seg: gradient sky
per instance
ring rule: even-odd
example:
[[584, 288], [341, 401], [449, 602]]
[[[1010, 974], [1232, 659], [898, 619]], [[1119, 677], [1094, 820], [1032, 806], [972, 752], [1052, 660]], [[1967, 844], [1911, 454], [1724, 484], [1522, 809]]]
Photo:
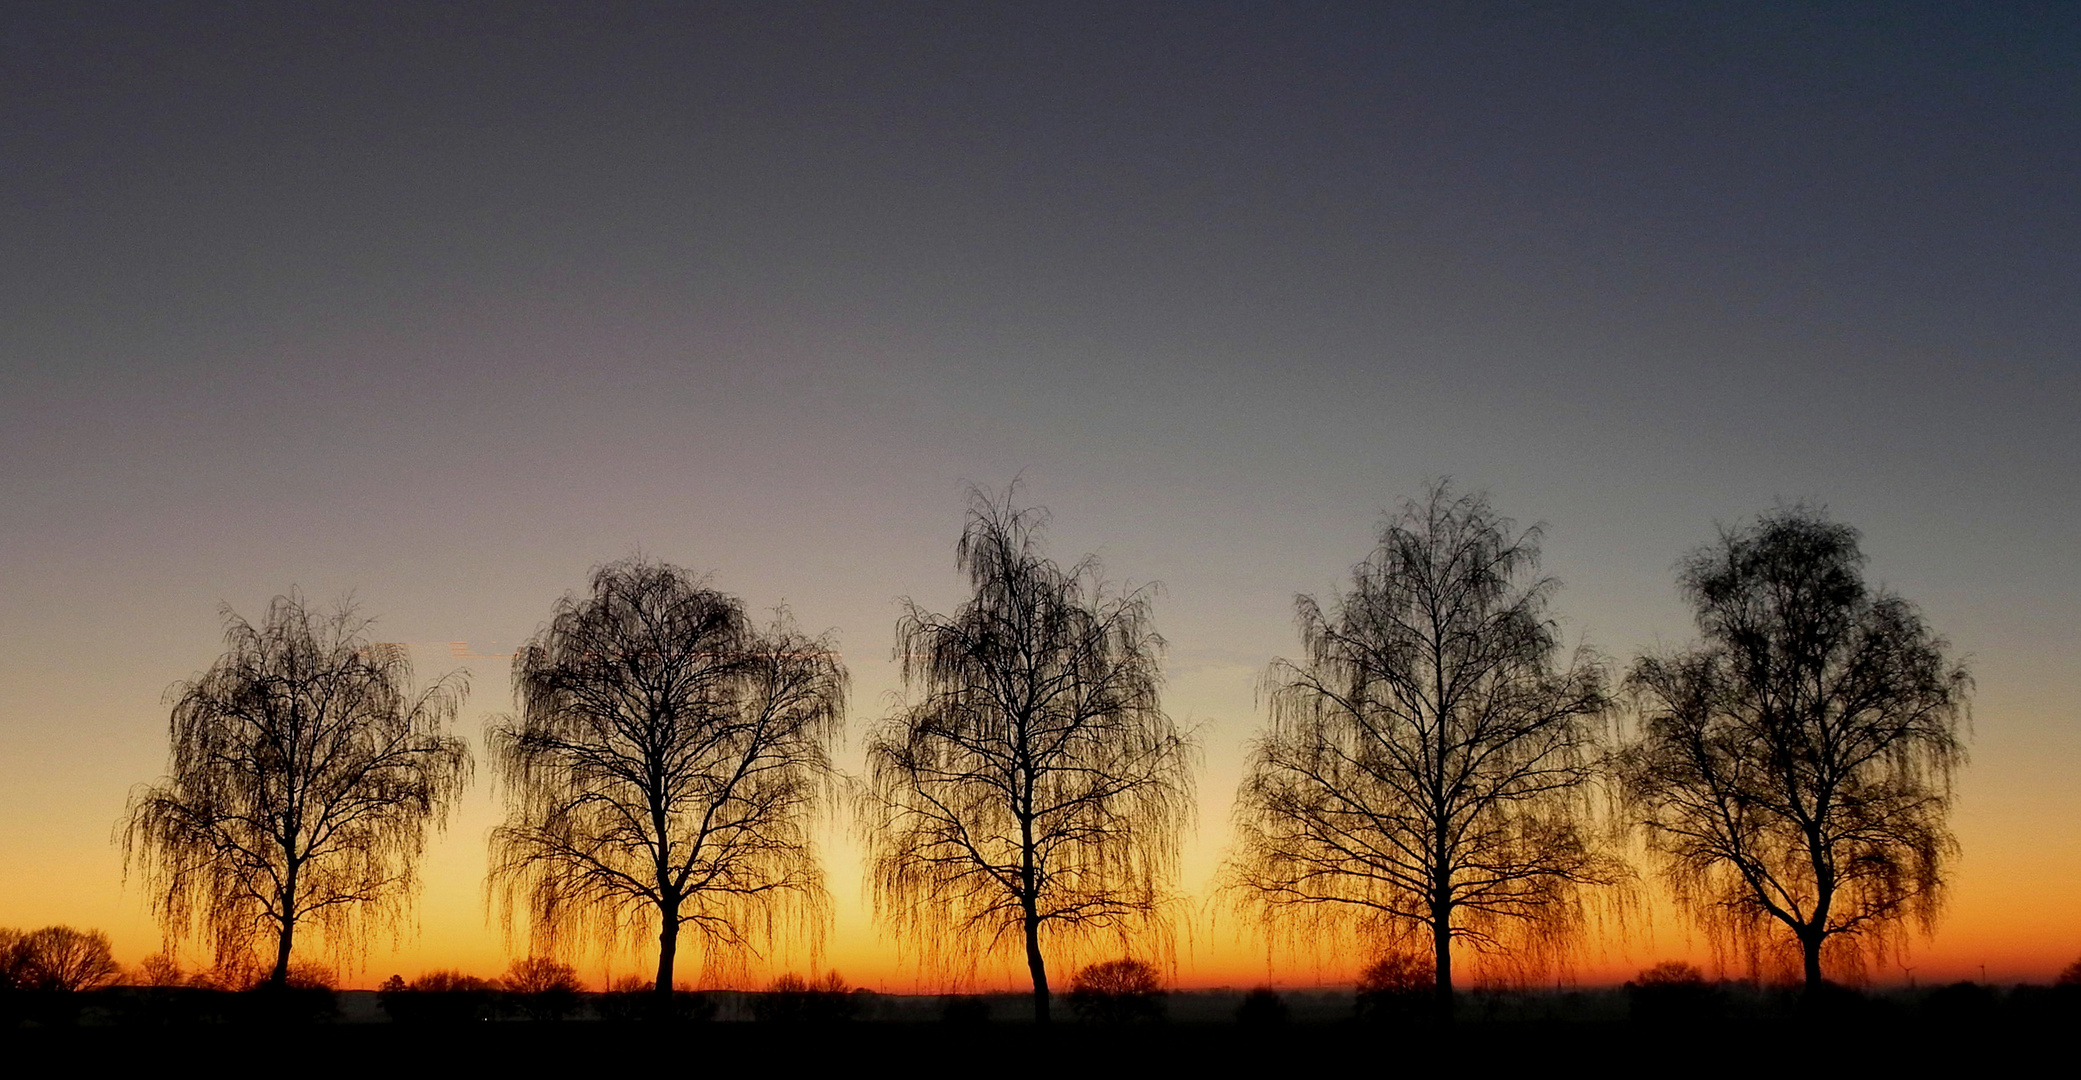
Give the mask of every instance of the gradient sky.
[[[16, 4], [0, 14], [0, 925], [105, 927], [128, 962], [158, 943], [109, 837], [129, 789], [164, 769], [167, 689], [218, 655], [220, 602], [256, 618], [275, 592], [355, 597], [428, 676], [465, 666], [476, 678], [462, 730], [510, 706], [503, 658], [595, 564], [638, 551], [704, 571], [757, 609], [786, 601], [808, 629], [835, 628], [856, 681], [848, 768], [897, 681], [889, 655], [899, 596], [945, 611], [962, 597], [952, 558], [967, 484], [1024, 484], [1053, 513], [1055, 555], [1100, 554], [1115, 579], [1163, 582], [1172, 712], [1202, 732], [1202, 815], [1181, 886], [1204, 903], [1267, 659], [1294, 652], [1293, 594], [1331, 592], [1369, 548], [1381, 512], [1447, 474], [1522, 522], [1544, 521], [1567, 634], [1620, 660], [1692, 637], [1670, 570], [1683, 552], [1782, 500], [1812, 499], [1863, 531], [1873, 577], [1916, 602], [1977, 675], [1971, 754], [1954, 822], [1964, 850], [1944, 928], [1906, 961], [1921, 977], [2043, 978], [2081, 953], [2081, 356], [2081, 7], [2069, 4], [455, 4]], [[513, 954], [482, 907], [483, 838], [498, 810], [487, 771], [429, 860], [417, 934], [376, 945], [357, 981], [444, 965], [496, 970]], [[1179, 940], [1184, 982], [1348, 979], [1350, 956], [1268, 960], [1234, 921], [1198, 915]], [[852, 845], [834, 825], [827, 854], [837, 912], [826, 959], [859, 983], [907, 988], [912, 971], [870, 925]], [[1581, 970], [1614, 977], [1703, 946], [1665, 911], [1608, 933]]]

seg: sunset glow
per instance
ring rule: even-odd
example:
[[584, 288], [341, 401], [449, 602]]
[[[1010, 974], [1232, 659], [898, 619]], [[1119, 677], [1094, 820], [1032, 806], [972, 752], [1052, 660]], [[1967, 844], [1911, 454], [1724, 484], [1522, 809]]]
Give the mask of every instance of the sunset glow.
[[[1685, 554], [1772, 509], [1806, 502], [1860, 531], [1869, 581], [1909, 600], [1973, 678], [1950, 827], [1960, 846], [1938, 928], [1848, 980], [1877, 986], [2049, 982], [2081, 952], [2081, 159], [2081, 14], [2072, 8], [1504, 5], [1139, 6], [375, 5], [350, 20], [267, 7], [117, 5], [0, 15], [11, 58], [0, 74], [0, 623], [0, 927], [103, 929], [129, 967], [164, 945], [119, 839], [126, 799], [167, 771], [169, 692], [224, 652], [220, 605], [251, 619], [292, 587], [321, 605], [349, 597], [425, 681], [462, 671], [475, 776], [419, 866], [422, 886], [403, 923], [345, 956], [299, 941], [351, 988], [447, 968], [493, 978], [531, 949], [486, 892], [488, 836], [506, 811], [484, 732], [515, 709], [511, 657], [601, 565], [638, 556], [689, 568], [763, 622], [781, 605], [808, 636], [830, 631], [852, 684], [834, 794], [868, 776], [867, 733], [904, 700], [894, 648], [902, 601], [948, 613], [970, 596], [954, 557], [971, 488], [1048, 509], [1047, 554], [1066, 567], [1091, 554], [1115, 586], [1156, 584], [1150, 619], [1166, 643], [1162, 705], [1200, 754], [1168, 930], [1076, 957], [1152, 956], [1177, 988], [1349, 986], [1380, 945], [1353, 935], [1273, 939], [1218, 889], [1248, 747], [1265, 727], [1267, 665], [1300, 655], [1295, 596], [1336, 597], [1399, 505], [1446, 477], [1522, 527], [1539, 522], [1563, 650], [1625, 670], [1699, 638], [1675, 568]], [[872, 910], [863, 825], [842, 796], [814, 824], [829, 922], [717, 969], [683, 946], [681, 981], [737, 989], [824, 970], [889, 993], [1026, 989], [1017, 943], [967, 971], [926, 967]], [[1538, 984], [1613, 986], [1666, 959], [1742, 980], [1751, 968], [1675, 907], [1631, 836], [1632, 890], [1595, 894], [1585, 940]], [[566, 953], [592, 988], [656, 969], [655, 941]], [[1519, 976], [1469, 958], [1463, 988]]]

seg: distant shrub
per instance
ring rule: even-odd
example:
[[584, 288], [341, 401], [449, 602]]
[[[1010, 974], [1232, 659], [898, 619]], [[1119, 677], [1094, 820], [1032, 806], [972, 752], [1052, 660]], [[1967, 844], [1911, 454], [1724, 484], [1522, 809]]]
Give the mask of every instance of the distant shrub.
[[140, 961], [131, 974], [131, 983], [135, 986], [157, 988], [173, 988], [189, 986], [189, 976], [180, 966], [175, 957], [162, 952], [153, 954]]
[[837, 972], [831, 971], [820, 979], [806, 979], [793, 973], [783, 974], [751, 1002], [754, 1020], [773, 1023], [826, 1023], [850, 1020], [857, 1015], [860, 1001]]
[[392, 975], [378, 992], [379, 1006], [396, 1022], [406, 1024], [448, 1024], [486, 1021], [494, 1016], [495, 985], [487, 980], [450, 969], [425, 972], [408, 983], [401, 976]]
[[1434, 964], [1428, 956], [1406, 951], [1388, 951], [1360, 972], [1356, 988], [1356, 1013], [1361, 1020], [1379, 1023], [1404, 1023], [1428, 1018], [1433, 1007], [1436, 973]]
[[1250, 1027], [1274, 1027], [1286, 1025], [1291, 1020], [1291, 1013], [1287, 1004], [1279, 994], [1269, 987], [1257, 987], [1246, 993], [1239, 1004], [1235, 1014], [1236, 1023]]
[[291, 964], [286, 974], [285, 984], [289, 989], [313, 991], [334, 991], [337, 985], [336, 970], [324, 965], [306, 961], [298, 961]]
[[194, 972], [189, 977], [189, 984], [195, 988], [231, 992], [241, 992], [258, 988], [265, 980], [268, 972], [261, 968], [257, 960], [247, 955], [230, 955], [219, 958], [211, 967]]
[[625, 975], [613, 979], [595, 1003], [595, 1010], [602, 1020], [620, 1023], [646, 1019], [653, 1007], [654, 982], [635, 975]]
[[661, 1003], [656, 993], [654, 980], [633, 974], [618, 977], [612, 981], [607, 991], [595, 998], [594, 1008], [602, 1020], [619, 1023], [660, 1020], [687, 1022], [703, 1022], [712, 1020], [718, 1008], [710, 995], [678, 987]]
[[528, 1019], [540, 1021], [559, 1021], [576, 1011], [582, 986], [574, 970], [570, 965], [544, 957], [531, 957], [514, 961], [498, 984], [507, 1005]]
[[490, 993], [499, 987], [492, 981], [453, 970], [437, 970], [424, 973], [409, 984], [411, 990], [430, 993]]
[[1071, 981], [1070, 1004], [1078, 1018], [1087, 1022], [1112, 1025], [1156, 1022], [1164, 1019], [1166, 994], [1158, 969], [1148, 962], [1133, 958], [1121, 958], [1086, 965], [1077, 972]]
[[1650, 1024], [1673, 1024], [1692, 1023], [1720, 1019], [1725, 1013], [1725, 995], [1717, 984], [1707, 980], [1703, 972], [1694, 966], [1680, 961], [1665, 961], [1645, 969], [1624, 987], [1630, 1016], [1635, 1022]]

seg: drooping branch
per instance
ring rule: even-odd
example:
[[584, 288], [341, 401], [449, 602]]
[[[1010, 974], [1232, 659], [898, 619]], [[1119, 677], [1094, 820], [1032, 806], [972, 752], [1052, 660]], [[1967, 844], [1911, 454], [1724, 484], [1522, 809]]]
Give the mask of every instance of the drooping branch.
[[[1037, 966], [1041, 939], [1069, 949], [1099, 932], [1121, 934], [1152, 929], [1175, 877], [1179, 834], [1191, 818], [1193, 746], [1160, 708], [1162, 639], [1151, 623], [1152, 588], [1116, 592], [1090, 559], [1066, 570], [1041, 555], [1038, 536], [1045, 515], [975, 494], [956, 558], [974, 590], [969, 601], [945, 617], [906, 603], [895, 649], [910, 702], [877, 730], [868, 747], [865, 823], [877, 915], [929, 963], [958, 974], [1023, 942]], [[1036, 993], [1045, 998], [1043, 975], [1035, 966]]]
[[160, 925], [171, 940], [198, 934], [222, 964], [239, 964], [264, 941], [276, 955], [272, 979], [284, 978], [293, 934], [302, 925], [319, 929], [335, 954], [351, 949], [369, 927], [393, 923], [417, 887], [416, 869], [429, 825], [441, 825], [471, 775], [467, 745], [446, 733], [468, 689], [460, 675], [451, 675], [414, 694], [406, 652], [366, 641], [367, 624], [344, 605], [326, 617], [317, 615], [293, 592], [272, 602], [266, 620], [257, 628], [225, 608], [227, 651], [208, 671], [172, 689], [169, 776], [133, 794], [122, 829], [125, 864], [143, 877]]
[[1457, 940], [1528, 963], [1564, 944], [1582, 923], [1582, 889], [1616, 881], [1623, 873], [1598, 842], [1590, 793], [1603, 757], [1600, 719], [1606, 708], [1601, 665], [1590, 655], [1562, 664], [1557, 631], [1546, 610], [1555, 582], [1535, 576], [1539, 529], [1516, 532], [1478, 496], [1454, 497], [1442, 484], [1386, 525], [1374, 554], [1354, 569], [1352, 589], [1327, 608], [1305, 595], [1295, 602], [1304, 661], [1274, 661], [1262, 682], [1269, 723], [1253, 744], [1234, 812], [1235, 845], [1225, 871], [1230, 894], [1274, 928], [1350, 922], [1394, 940], [1423, 934], [1437, 944], [1440, 990], [1449, 986], [1448, 942]]
[[678, 933], [690, 931], [711, 971], [735, 962], [772, 934], [778, 919], [818, 927], [825, 895], [808, 828], [831, 776], [827, 746], [842, 729], [847, 677], [828, 639], [806, 637], [781, 612], [766, 630], [753, 627], [740, 604], [676, 567], [630, 560], [596, 570], [589, 596], [566, 598], [549, 627], [515, 658], [514, 683], [521, 710], [487, 732], [508, 802], [507, 820], [492, 836], [492, 880], [509, 928], [523, 920], [543, 950], [586, 939], [612, 950], [643, 934], [660, 935], [659, 992], [669, 991]]
[[1717, 942], [1745, 953], [1753, 970], [1767, 953], [1800, 955], [1810, 984], [1822, 979], [1824, 953], [1851, 973], [1911, 922], [1929, 930], [1942, 906], [1945, 869], [1957, 847], [1947, 828], [1952, 775], [1965, 756], [1957, 735], [1971, 681], [1905, 600], [1866, 588], [1855, 531], [1803, 506], [1777, 512], [1691, 555], [1679, 579], [1694, 607], [1703, 641], [1683, 654], [1639, 659], [1629, 679], [1640, 727], [1624, 759], [1627, 798], [1678, 900], [1713, 931]]

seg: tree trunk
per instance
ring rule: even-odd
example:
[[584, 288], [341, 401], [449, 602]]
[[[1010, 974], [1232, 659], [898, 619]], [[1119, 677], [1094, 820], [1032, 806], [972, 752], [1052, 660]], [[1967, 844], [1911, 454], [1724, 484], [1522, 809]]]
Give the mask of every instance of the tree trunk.
[[662, 1002], [668, 1000], [673, 991], [674, 971], [679, 924], [676, 917], [667, 917], [661, 920], [662, 925], [659, 936], [659, 955], [654, 992], [655, 999]]
[[1438, 1019], [1443, 1022], [1451, 1022], [1454, 1011], [1454, 996], [1452, 970], [1450, 930], [1451, 908], [1447, 905], [1434, 905], [1432, 923], [1433, 927], [1435, 968], [1434, 1007]]
[[286, 985], [293, 942], [293, 921], [286, 919], [281, 924], [278, 940], [276, 959], [266, 984], [274, 988], [280, 988]]
[[286, 985], [292, 950], [296, 908], [296, 896], [298, 865], [293, 859], [289, 863], [280, 895], [281, 918], [275, 963], [266, 983], [269, 987], [279, 989]]
[[1821, 963], [1821, 953], [1824, 937], [1819, 930], [1801, 932], [1799, 936], [1802, 949], [1804, 965], [1804, 982], [1805, 990], [1810, 993], [1820, 988], [1824, 983], [1823, 971]]
[[1029, 903], [1024, 923], [1027, 959], [1033, 987], [1034, 1015], [1036, 1023], [1045, 1024], [1050, 1023], [1050, 990], [1043, 956], [1040, 947], [1038, 934], [1040, 922]]

